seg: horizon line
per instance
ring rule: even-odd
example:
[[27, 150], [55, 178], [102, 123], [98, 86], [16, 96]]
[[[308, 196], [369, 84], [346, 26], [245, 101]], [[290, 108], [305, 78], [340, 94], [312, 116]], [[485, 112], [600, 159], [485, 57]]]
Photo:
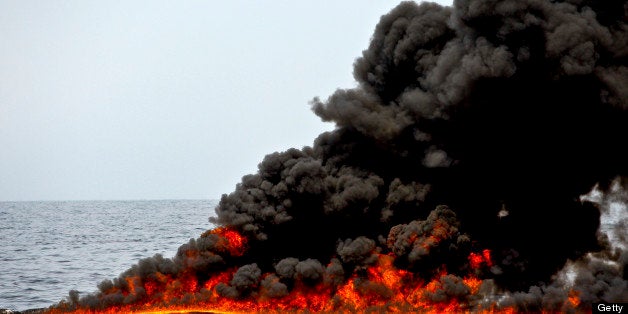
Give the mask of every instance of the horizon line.
[[157, 198], [153, 199], [147, 198], [139, 198], [135, 199], [131, 198], [127, 199], [121, 199], [123, 198], [119, 199], [47, 199], [25, 200], [0, 200], [0, 203], [26, 202], [89, 202], [87, 201], [96, 202], [113, 202], [136, 201], [219, 201], [219, 199], [203, 198], [162, 198], [164, 199]]

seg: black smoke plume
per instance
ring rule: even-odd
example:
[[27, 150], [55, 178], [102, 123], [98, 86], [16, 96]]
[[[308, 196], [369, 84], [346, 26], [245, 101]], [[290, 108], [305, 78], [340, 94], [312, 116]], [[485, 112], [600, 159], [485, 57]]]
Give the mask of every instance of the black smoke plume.
[[[336, 130], [319, 135], [313, 146], [273, 153], [263, 159], [256, 174], [245, 176], [233, 192], [222, 197], [211, 222], [237, 230], [248, 238], [248, 249], [242, 257], [229, 254], [215, 235], [207, 234], [184, 245], [173, 259], [158, 257], [143, 260], [116, 280], [102, 282], [100, 294], [71, 299], [68, 304], [97, 307], [128, 302], [121, 295], [102, 297], [111, 285], [124, 286], [128, 275], [146, 277], [157, 271], [170, 275], [191, 267], [199, 278], [208, 278], [214, 272], [235, 266], [240, 267], [230, 281], [216, 288], [221, 295], [239, 299], [263, 290], [270, 297], [286, 295], [296, 284], [338, 283], [374, 260], [374, 254], [393, 252], [396, 266], [430, 278], [438, 265], [446, 265], [454, 277], [441, 278], [444, 292], [434, 298], [461, 298], [466, 293], [455, 275], [464, 269], [469, 251], [480, 247], [492, 250], [494, 264], [481, 276], [494, 283], [494, 291], [512, 296], [510, 305], [546, 306], [543, 300], [552, 297], [553, 276], [570, 260], [580, 283], [597, 283], [598, 292], [584, 296], [587, 301], [626, 302], [626, 296], [613, 290], [626, 285], [626, 253], [613, 254], [618, 266], [612, 271], [589, 271], [606, 267], [594, 261], [589, 252], [608, 252], [609, 243], [599, 241], [600, 211], [593, 202], [580, 199], [597, 184], [602, 191], [608, 191], [615, 177], [625, 188], [628, 175], [628, 21], [626, 1], [565, 0], [456, 0], [451, 8], [429, 3], [403, 2], [379, 20], [369, 46], [354, 63], [354, 76], [359, 84], [356, 88], [338, 90], [326, 100], [313, 99], [312, 109], [322, 120], [336, 123]], [[184, 253], [192, 249], [202, 253], [192, 259]]]

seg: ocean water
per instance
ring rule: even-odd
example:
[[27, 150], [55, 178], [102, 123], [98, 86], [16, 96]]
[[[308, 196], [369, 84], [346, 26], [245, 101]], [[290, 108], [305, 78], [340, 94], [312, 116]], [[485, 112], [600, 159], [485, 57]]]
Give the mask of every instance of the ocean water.
[[0, 202], [0, 309], [22, 310], [49, 306], [65, 298], [71, 288], [85, 293], [96, 291], [98, 283], [105, 279], [113, 279], [141, 259], [159, 253], [167, 257], [174, 256], [179, 246], [214, 226], [207, 221], [217, 202], [208, 200], [151, 200], [147, 201], [57, 201], [35, 202]]

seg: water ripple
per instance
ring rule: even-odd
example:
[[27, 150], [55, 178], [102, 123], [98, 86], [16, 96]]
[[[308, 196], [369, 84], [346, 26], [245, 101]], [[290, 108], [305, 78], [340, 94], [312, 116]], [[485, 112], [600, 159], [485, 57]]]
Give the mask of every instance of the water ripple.
[[88, 292], [93, 292], [100, 281], [116, 277], [140, 259], [160, 253], [166, 256], [174, 256], [178, 247], [213, 226], [206, 220], [213, 212], [216, 201], [200, 200], [167, 200], [163, 201], [97, 201], [37, 202], [0, 202], [0, 251], [4, 253], [0, 257], [3, 270], [0, 274], [0, 308], [8, 308], [16, 310], [45, 307], [64, 298], [71, 289]]

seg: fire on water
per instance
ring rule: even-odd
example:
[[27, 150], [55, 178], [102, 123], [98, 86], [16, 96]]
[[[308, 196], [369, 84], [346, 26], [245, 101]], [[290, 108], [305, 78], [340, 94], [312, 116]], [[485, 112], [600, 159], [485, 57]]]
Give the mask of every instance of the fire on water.
[[[68, 308], [61, 304], [47, 313], [188, 313], [307, 312], [419, 312], [430, 313], [478, 311], [477, 307], [470, 307], [484, 299], [482, 290], [486, 290], [485, 282], [477, 276], [481, 269], [493, 266], [490, 249], [469, 253], [467, 275], [461, 276], [448, 273], [444, 264], [430, 280], [424, 280], [413, 272], [395, 267], [395, 257], [393, 253], [374, 253], [374, 263], [363, 269], [358, 268], [349, 277], [334, 285], [334, 278], [324, 278], [315, 285], [297, 281], [287, 295], [278, 297], [264, 287], [249, 293], [246, 297], [232, 298], [219, 294], [220, 286], [229, 284], [236, 272], [236, 267], [219, 272], [202, 281], [191, 269], [180, 272], [174, 276], [156, 272], [144, 278], [138, 276], [126, 278], [125, 288], [115, 287], [101, 294], [99, 298], [103, 300], [114, 295], [121, 295], [135, 301], [129, 304], [108, 306], [101, 308]], [[246, 249], [247, 239], [234, 230], [226, 228], [218, 228], [207, 232], [204, 236], [216, 236], [230, 255], [239, 257]], [[580, 302], [577, 293], [572, 291], [561, 309], [576, 309]], [[424, 239], [422, 245], [429, 251], [429, 245], [441, 240], [442, 234], [436, 232]], [[494, 304], [479, 310], [489, 312], [514, 312], [514, 309], [499, 307]], [[269, 272], [261, 276], [261, 280], [280, 282], [279, 278]], [[192, 259], [202, 252], [188, 251], [185, 256]]]

